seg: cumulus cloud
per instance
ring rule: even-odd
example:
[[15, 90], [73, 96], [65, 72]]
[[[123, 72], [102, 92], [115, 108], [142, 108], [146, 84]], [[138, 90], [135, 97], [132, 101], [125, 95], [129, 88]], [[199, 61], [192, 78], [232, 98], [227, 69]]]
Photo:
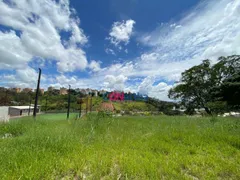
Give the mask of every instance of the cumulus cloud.
[[[4, 74], [0, 76], [1, 82], [1, 84], [4, 84], [4, 86], [11, 87], [17, 87], [15, 86], [22, 88], [26, 88], [28, 87], [35, 88], [37, 83], [38, 73], [34, 69], [27, 67], [24, 69], [18, 69], [16, 70], [16, 74], [10, 74], [12, 75], [7, 74], [7, 75]], [[41, 78], [41, 82], [44, 83], [46, 80], [45, 76], [43, 75]]]
[[76, 76], [69, 76], [61, 74], [62, 75], [55, 76], [57, 77], [52, 78], [52, 82], [48, 85], [55, 87], [55, 88], [66, 87], [67, 89], [68, 85], [71, 85], [71, 88], [88, 88], [97, 89], [101, 89], [103, 82], [102, 80], [96, 77], [94, 78], [80, 78]]
[[160, 96], [161, 100], [169, 100], [169, 98], [167, 96], [168, 92], [172, 86], [164, 82], [160, 82], [156, 85], [153, 84], [156, 82], [156, 78], [152, 76], [149, 76], [144, 79], [143, 80], [138, 87], [138, 92], [142, 94], [147, 95], [151, 97], [159, 98]]
[[5, 69], [20, 68], [24, 68], [29, 61], [31, 60], [32, 56], [26, 49], [23, 45], [22, 41], [21, 40], [16, 34], [14, 31], [11, 31], [7, 33], [4, 33], [0, 31], [0, 69]]
[[109, 34], [109, 39], [111, 43], [117, 46], [122, 42], [126, 44], [128, 44], [131, 36], [133, 32], [133, 28], [135, 23], [135, 21], [131, 19], [128, 19], [130, 20], [119, 22], [114, 22], [114, 25], [113, 23], [112, 28]]
[[106, 89], [110, 90], [114, 90], [123, 91], [125, 86], [125, 83], [127, 79], [127, 77], [123, 75], [115, 76], [111, 75], [107, 75], [106, 77], [105, 75], [104, 84]]
[[[0, 37], [1, 41], [0, 50], [1, 51], [0, 60], [1, 68], [20, 68], [23, 66], [27, 66], [28, 62], [34, 57], [41, 57], [47, 59], [52, 59], [57, 61], [57, 67], [60, 72], [64, 72], [73, 71], [86, 68], [87, 66], [87, 61], [85, 53], [82, 49], [78, 48], [78, 45], [84, 44], [87, 42], [87, 38], [84, 34], [82, 29], [79, 28], [80, 20], [75, 16], [74, 12], [70, 9], [68, 0], [52, 1], [53, 0], [39, 1], [31, 0], [27, 1], [12, 0], [8, 1], [0, 1], [0, 24], [7, 27], [9, 27], [13, 30], [6, 32], [0, 32]], [[60, 34], [63, 31], [71, 33], [69, 39], [62, 40]]]
[[99, 72], [97, 71], [101, 70], [100, 64], [101, 63], [94, 60], [93, 59], [89, 65], [89, 68], [94, 72]]

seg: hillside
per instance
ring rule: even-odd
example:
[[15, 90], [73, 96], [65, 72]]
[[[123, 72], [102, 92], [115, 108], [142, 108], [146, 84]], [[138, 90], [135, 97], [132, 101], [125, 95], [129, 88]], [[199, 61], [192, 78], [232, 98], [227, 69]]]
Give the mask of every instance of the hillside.
[[129, 101], [125, 101], [123, 102], [113, 102], [114, 107], [116, 111], [157, 111], [157, 108], [152, 105], [145, 102]]

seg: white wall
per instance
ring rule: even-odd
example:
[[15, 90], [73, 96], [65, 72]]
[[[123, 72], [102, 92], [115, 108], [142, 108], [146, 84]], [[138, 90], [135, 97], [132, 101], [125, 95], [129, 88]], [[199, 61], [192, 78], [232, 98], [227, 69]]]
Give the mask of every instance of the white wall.
[[9, 114], [8, 116], [9, 107], [5, 106], [1, 106], [0, 109], [0, 123], [3, 122], [8, 122], [10, 118]]

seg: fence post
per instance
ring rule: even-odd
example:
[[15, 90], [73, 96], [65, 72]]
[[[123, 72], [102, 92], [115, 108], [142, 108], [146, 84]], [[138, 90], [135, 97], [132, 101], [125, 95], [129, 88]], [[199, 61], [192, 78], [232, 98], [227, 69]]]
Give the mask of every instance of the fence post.
[[92, 112], [92, 96], [91, 94], [90, 105], [90, 112]]
[[29, 106], [28, 117], [30, 114], [31, 102], [31, 96], [30, 98], [30, 102]]
[[81, 118], [82, 105], [82, 99], [80, 99], [80, 103], [79, 101], [80, 105], [79, 114], [79, 118]]
[[70, 90], [71, 86], [69, 85], [68, 98], [68, 106], [67, 115], [67, 119], [69, 119], [70, 105]]
[[86, 115], [88, 112], [88, 97], [87, 95], [86, 102]]

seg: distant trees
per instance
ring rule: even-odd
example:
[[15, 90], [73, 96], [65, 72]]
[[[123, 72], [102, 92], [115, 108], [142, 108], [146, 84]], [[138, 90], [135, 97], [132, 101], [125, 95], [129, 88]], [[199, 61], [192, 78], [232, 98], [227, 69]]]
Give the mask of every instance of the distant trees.
[[218, 113], [226, 108], [231, 108], [239, 107], [240, 103], [240, 99], [239, 95], [240, 89], [240, 56], [234, 55], [235, 56], [220, 57], [215, 65], [211, 65], [210, 60], [205, 60], [199, 65], [193, 67], [189, 69], [182, 73], [181, 79], [178, 85], [177, 85], [169, 91], [169, 98], [180, 100], [183, 105], [191, 112], [196, 108], [204, 108], [209, 115], [213, 112]]
[[179, 106], [178, 105], [177, 103], [162, 101], [158, 99], [149, 97], [147, 103], [152, 105], [157, 108], [157, 110], [164, 113], [165, 114], [169, 115], [173, 113], [173, 107]]
[[5, 106], [10, 104], [12, 100], [11, 96], [8, 95], [9, 91], [8, 93], [8, 90], [2, 90], [1, 88], [0, 93], [0, 106]]

